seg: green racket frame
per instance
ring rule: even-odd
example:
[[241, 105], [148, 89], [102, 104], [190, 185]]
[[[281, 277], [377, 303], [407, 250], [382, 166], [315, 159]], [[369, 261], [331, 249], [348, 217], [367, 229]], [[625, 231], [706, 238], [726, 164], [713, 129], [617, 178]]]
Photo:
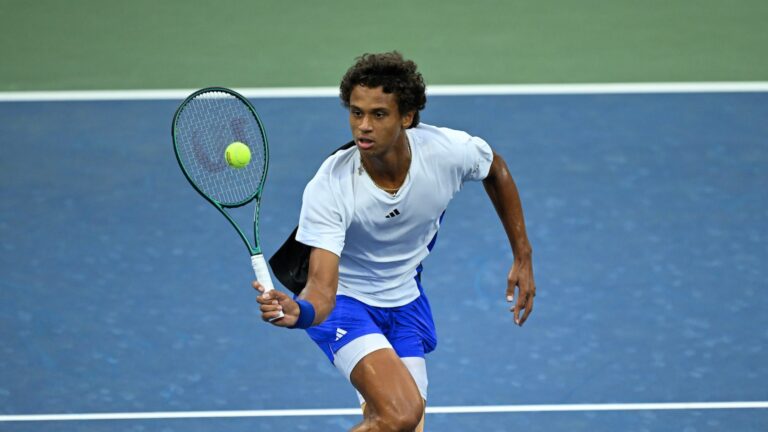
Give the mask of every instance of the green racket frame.
[[[259, 237], [259, 216], [262, 194], [267, 175], [269, 163], [269, 147], [264, 127], [253, 105], [244, 97], [235, 91], [221, 87], [208, 87], [195, 92], [185, 99], [174, 114], [171, 131], [175, 155], [181, 169], [187, 179], [196, 191], [219, 210], [235, 229], [248, 249], [251, 257], [251, 262], [256, 278], [261, 284], [266, 292], [273, 290], [274, 288], [267, 264], [262, 252]], [[177, 142], [177, 128], [178, 120], [190, 101], [194, 100], [198, 96], [204, 93], [214, 93], [212, 92], [224, 93], [234, 97], [244, 104], [253, 116], [258, 127], [262, 139], [264, 155], [264, 164], [257, 188], [251, 195], [238, 202], [225, 204], [211, 197], [200, 188], [190, 175], [182, 160]], [[249, 242], [248, 238], [236, 222], [225, 209], [240, 207], [252, 201], [256, 201], [253, 217], [253, 245]], [[285, 316], [281, 311], [278, 316], [270, 319], [271, 322]]]
[[[175, 112], [172, 125], [172, 136], [175, 156], [180, 167], [186, 178], [196, 191], [220, 211], [235, 229], [248, 249], [251, 256], [262, 254], [259, 236], [259, 216], [261, 200], [269, 165], [269, 147], [266, 133], [263, 125], [253, 105], [242, 95], [230, 89], [222, 87], [208, 87], [196, 91], [186, 98]], [[216, 92], [226, 93], [239, 99], [249, 110], [255, 119], [262, 137], [264, 156], [264, 166], [258, 188], [252, 195], [241, 201], [233, 204], [223, 204], [209, 196], [197, 186], [188, 173], [178, 151], [176, 135], [176, 125], [179, 117], [189, 102], [202, 94]], [[225, 209], [241, 207], [251, 202], [255, 200], [255, 208], [253, 218], [253, 244], [249, 241], [247, 236]]]

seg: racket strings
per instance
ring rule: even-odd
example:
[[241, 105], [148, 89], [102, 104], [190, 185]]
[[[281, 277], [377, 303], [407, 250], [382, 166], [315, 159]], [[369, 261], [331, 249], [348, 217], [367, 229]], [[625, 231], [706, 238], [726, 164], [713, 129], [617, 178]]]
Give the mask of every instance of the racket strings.
[[[187, 174], [194, 184], [205, 194], [214, 200], [224, 205], [237, 205], [250, 199], [256, 194], [261, 184], [266, 159], [264, 138], [260, 127], [254, 115], [246, 104], [232, 95], [221, 92], [204, 93], [189, 101], [179, 115], [176, 125], [176, 144], [179, 157]], [[227, 164], [225, 157], [225, 148], [234, 141], [240, 141], [247, 145], [251, 152], [251, 161], [246, 167], [237, 169]]]

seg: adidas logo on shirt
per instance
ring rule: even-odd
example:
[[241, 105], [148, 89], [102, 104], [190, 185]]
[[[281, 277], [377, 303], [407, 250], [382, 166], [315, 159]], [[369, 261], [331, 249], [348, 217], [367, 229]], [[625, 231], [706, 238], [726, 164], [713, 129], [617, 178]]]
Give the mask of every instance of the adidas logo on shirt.
[[335, 340], [337, 341], [347, 334], [347, 331], [344, 330], [340, 328], [337, 328], [336, 331], [336, 338]]
[[400, 215], [400, 213], [398, 209], [395, 209], [387, 215], [386, 214], [385, 218], [393, 218], [399, 215]]

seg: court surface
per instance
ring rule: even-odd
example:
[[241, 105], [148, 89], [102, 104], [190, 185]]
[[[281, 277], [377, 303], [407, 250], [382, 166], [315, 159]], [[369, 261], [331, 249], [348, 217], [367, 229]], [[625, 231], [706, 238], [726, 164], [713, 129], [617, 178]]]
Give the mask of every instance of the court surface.
[[[512, 258], [502, 228], [480, 184], [468, 184], [449, 207], [434, 252], [424, 263], [423, 281], [434, 310], [439, 338], [438, 350], [428, 357], [431, 407], [443, 409], [427, 415], [427, 431], [763, 431], [768, 429], [768, 281], [768, 93], [708, 93], [698, 94], [443, 96], [430, 98], [423, 122], [463, 129], [485, 138], [507, 161], [520, 189], [534, 253], [538, 294], [533, 314], [523, 329], [514, 326], [504, 298], [505, 276]], [[171, 116], [180, 101], [0, 102], [0, 239], [0, 431], [342, 431], [359, 421], [353, 391], [302, 332], [273, 328], [261, 322], [249, 283], [252, 276], [246, 249], [224, 219], [188, 186], [173, 157], [170, 135]], [[303, 188], [326, 154], [348, 139], [346, 114], [336, 98], [253, 99], [268, 129], [272, 158], [262, 214], [262, 237], [266, 254], [274, 252], [297, 221]], [[204, 418], [11, 421], [17, 415], [174, 412], [188, 417], [214, 410]], [[309, 416], [304, 412], [265, 410], [343, 409]], [[654, 409], [632, 404], [609, 408], [608, 404], [661, 403]], [[730, 406], [673, 404], [737, 402]], [[493, 406], [509, 406], [492, 413], [481, 412]], [[576, 403], [598, 405], [570, 410]]]

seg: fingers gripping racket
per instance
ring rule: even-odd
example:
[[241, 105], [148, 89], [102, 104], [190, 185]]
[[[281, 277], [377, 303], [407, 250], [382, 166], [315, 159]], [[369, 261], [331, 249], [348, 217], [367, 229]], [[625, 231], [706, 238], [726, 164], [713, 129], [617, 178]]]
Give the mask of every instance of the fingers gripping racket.
[[[259, 211], [269, 163], [269, 151], [265, 130], [253, 106], [240, 94], [226, 88], [212, 87], [199, 90], [190, 95], [178, 108], [173, 118], [172, 135], [176, 158], [184, 174], [196, 191], [217, 208], [237, 231], [249, 251], [256, 278], [268, 292], [274, 288], [259, 242]], [[253, 243], [226, 210], [243, 206], [254, 201], [253, 228]], [[232, 143], [245, 143], [251, 155], [250, 161], [245, 160], [245, 167], [242, 159], [236, 164], [230, 164], [224, 154]]]

